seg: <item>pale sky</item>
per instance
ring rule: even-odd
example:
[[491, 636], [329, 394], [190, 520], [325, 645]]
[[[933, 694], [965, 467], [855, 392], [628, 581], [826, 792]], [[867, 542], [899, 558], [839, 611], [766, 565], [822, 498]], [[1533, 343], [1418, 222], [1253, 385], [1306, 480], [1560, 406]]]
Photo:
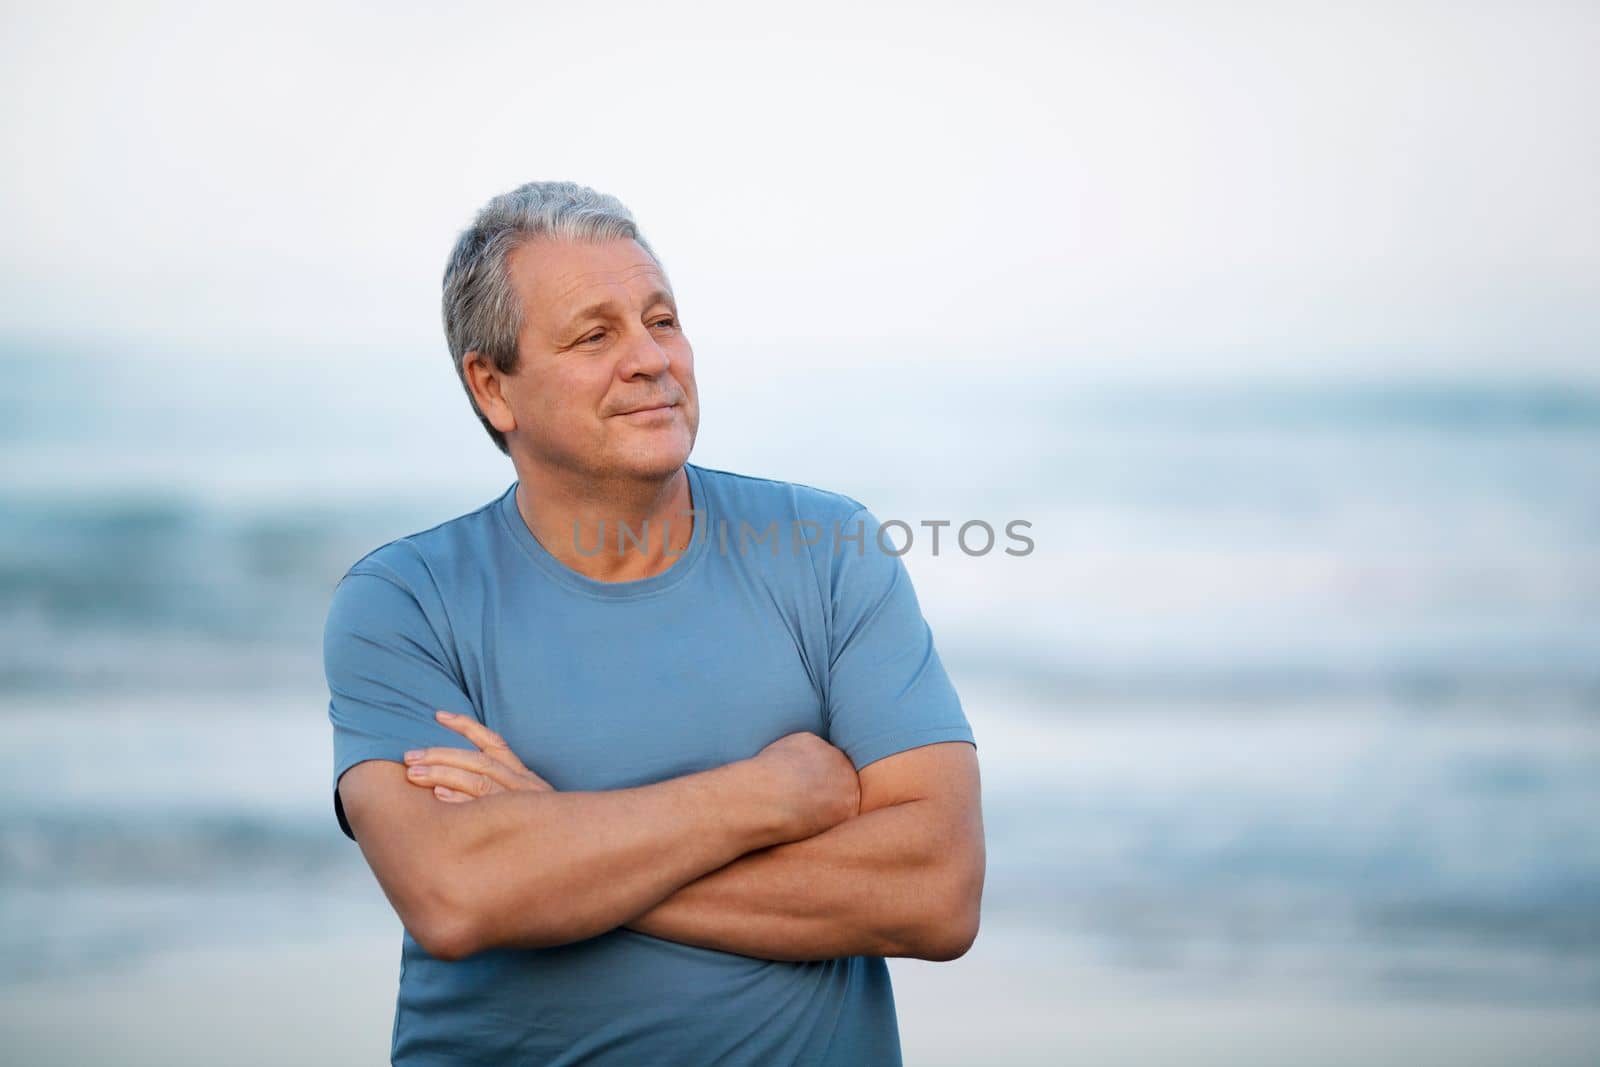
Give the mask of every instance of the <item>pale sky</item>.
[[0, 29], [0, 119], [3, 135], [0, 339], [12, 346], [57, 341], [235, 359], [446, 359], [437, 313], [439, 275], [454, 236], [486, 198], [529, 179], [572, 179], [621, 197], [664, 259], [701, 358], [818, 366], [883, 362], [1089, 369], [1139, 377], [1234, 371], [1541, 372], [1598, 378], [1600, 327], [1600, 17], [1594, 4], [973, 4], [936, 10], [923, 5], [683, 6], [657, 3], [383, 5], [9, 6]]

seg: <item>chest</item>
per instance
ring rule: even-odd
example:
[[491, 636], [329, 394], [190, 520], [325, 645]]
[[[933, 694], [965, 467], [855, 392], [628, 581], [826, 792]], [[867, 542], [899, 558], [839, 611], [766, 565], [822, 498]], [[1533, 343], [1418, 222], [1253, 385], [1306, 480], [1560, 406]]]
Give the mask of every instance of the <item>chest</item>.
[[505, 596], [485, 620], [484, 654], [476, 668], [485, 720], [529, 767], [560, 790], [603, 790], [647, 784], [745, 759], [788, 732], [810, 731], [826, 738], [817, 636], [802, 607], [768, 594], [741, 595], [733, 589], [715, 597], [606, 601]]

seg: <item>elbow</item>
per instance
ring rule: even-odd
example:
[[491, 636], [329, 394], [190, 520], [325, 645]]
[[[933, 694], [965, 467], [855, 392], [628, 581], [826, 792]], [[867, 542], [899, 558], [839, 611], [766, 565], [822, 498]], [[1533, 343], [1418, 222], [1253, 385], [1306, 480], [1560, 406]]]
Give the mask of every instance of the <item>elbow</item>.
[[417, 942], [429, 956], [440, 961], [455, 962], [466, 958], [481, 950], [473, 928], [458, 915], [428, 919], [408, 928]]
[[952, 867], [944, 881], [945, 887], [940, 896], [942, 905], [931, 910], [934, 920], [925, 932], [920, 958], [937, 962], [948, 962], [963, 957], [976, 941], [981, 921], [981, 902], [986, 864], [981, 851], [967, 862]]
[[464, 896], [441, 893], [434, 896], [429, 906], [418, 909], [415, 926], [409, 922], [405, 924], [415, 940], [431, 957], [446, 962], [456, 962], [490, 949], [504, 947], [531, 949], [557, 946], [599, 933], [604, 930], [577, 933], [546, 923], [535, 925], [524, 922], [513, 930], [503, 923], [495, 924], [487, 917], [496, 909], [484, 907]]
[[404, 917], [404, 924], [420, 947], [432, 957], [441, 961], [454, 962], [466, 958], [488, 946], [482, 943], [480, 925], [474, 921], [473, 913], [460, 896], [436, 887], [429, 892], [425, 901], [415, 904]]
[[960, 958], [966, 954], [975, 942], [980, 924], [980, 910], [976, 904], [956, 910], [954, 914], [946, 918], [926, 935], [923, 950], [917, 954], [922, 959], [937, 962], [949, 962]]

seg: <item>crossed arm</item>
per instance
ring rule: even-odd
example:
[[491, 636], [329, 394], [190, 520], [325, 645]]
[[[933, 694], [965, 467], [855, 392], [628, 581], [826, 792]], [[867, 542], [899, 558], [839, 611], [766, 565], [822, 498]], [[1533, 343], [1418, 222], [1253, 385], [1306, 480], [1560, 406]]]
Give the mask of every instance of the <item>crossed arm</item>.
[[[717, 806], [695, 807], [691, 777], [611, 794], [561, 794], [567, 814], [601, 812], [588, 805], [600, 800], [616, 817], [601, 839], [565, 845], [571, 855], [582, 854], [582, 873], [539, 874], [523, 861], [525, 847], [478, 852], [497, 866], [472, 906], [504, 913], [530, 896], [564, 900], [586, 915], [573, 917], [556, 943], [594, 935], [619, 925], [669, 940], [766, 959], [813, 960], [861, 954], [947, 960], [962, 956], [977, 935], [985, 863], [978, 770], [974, 746], [958, 741], [929, 744], [877, 760], [859, 770], [860, 813], [810, 837], [746, 851], [746, 845], [711, 847], [716, 834], [700, 834], [694, 821]], [[410, 763], [427, 767], [407, 774], [407, 790], [421, 799], [405, 803], [411, 813], [486, 804], [482, 820], [454, 823], [456, 837], [499, 820], [501, 831], [533, 814], [550, 820], [539, 833], [571, 832], [572, 821], [548, 806], [514, 808], [503, 795], [469, 799], [475, 751], [432, 748]], [[397, 873], [406, 862], [418, 875], [422, 865], [394, 854], [406, 848], [394, 836], [370, 845], [361, 823], [372, 826], [382, 802], [359, 795], [370, 777], [344, 799], [346, 811], [385, 890], [407, 924], [423, 907]], [[674, 828], [693, 847], [662, 849], [663, 839], [638, 833], [648, 804], [669, 805], [690, 818]], [[459, 956], [500, 944], [529, 943], [508, 921], [490, 935], [476, 934]], [[471, 718], [445, 722], [484, 750], [505, 743]], [[412, 786], [440, 786], [456, 785], [455, 804], [437, 804]], [[704, 787], [722, 789], [732, 778], [707, 771]], [[535, 827], [519, 824], [510, 832], [535, 836]], [[739, 800], [736, 792], [717, 794], [721, 803]], [[465, 944], [454, 937], [434, 937], [438, 943]], [[484, 892], [496, 893], [504, 904], [489, 903]], [[525, 780], [550, 788], [524, 769]]]
[[628, 924], [630, 928], [665, 939], [767, 959], [809, 960], [856, 955], [901, 956], [947, 961], [963, 955], [977, 935], [985, 863], [978, 769], [974, 746], [961, 740], [918, 747], [879, 760], [860, 769], [861, 814], [812, 837], [751, 852], [682, 888]]

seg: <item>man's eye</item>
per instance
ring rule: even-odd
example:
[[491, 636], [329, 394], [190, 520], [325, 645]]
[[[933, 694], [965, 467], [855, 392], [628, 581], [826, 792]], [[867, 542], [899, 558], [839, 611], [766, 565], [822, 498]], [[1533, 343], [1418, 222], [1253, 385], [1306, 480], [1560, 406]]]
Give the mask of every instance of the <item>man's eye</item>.
[[585, 344], [595, 342], [604, 336], [604, 331], [600, 331], [585, 338], [583, 341], [579, 342]]
[[675, 318], [668, 317], [657, 321], [656, 325], [676, 326], [676, 322]]

